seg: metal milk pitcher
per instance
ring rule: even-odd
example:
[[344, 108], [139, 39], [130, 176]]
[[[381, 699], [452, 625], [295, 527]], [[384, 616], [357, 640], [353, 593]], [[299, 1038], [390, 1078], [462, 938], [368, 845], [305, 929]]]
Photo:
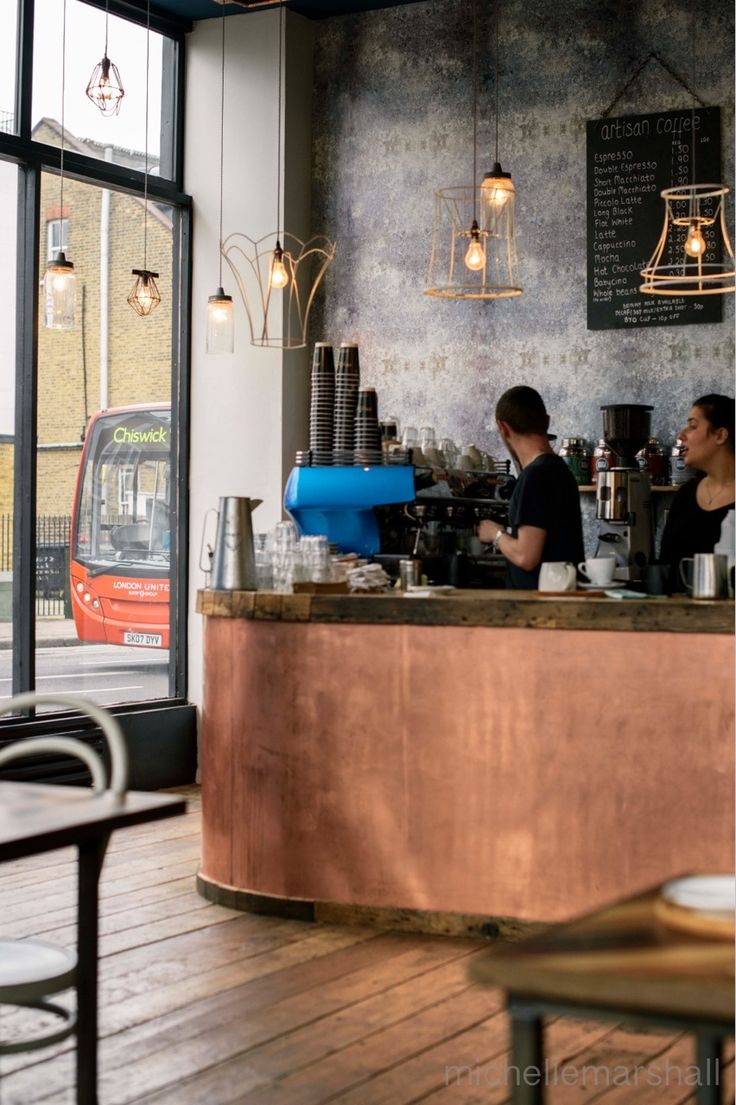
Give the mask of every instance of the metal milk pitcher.
[[263, 501], [245, 497], [229, 496], [219, 498], [219, 509], [215, 512], [218, 519], [210, 585], [213, 590], [257, 590], [257, 579], [255, 563], [251, 514]]

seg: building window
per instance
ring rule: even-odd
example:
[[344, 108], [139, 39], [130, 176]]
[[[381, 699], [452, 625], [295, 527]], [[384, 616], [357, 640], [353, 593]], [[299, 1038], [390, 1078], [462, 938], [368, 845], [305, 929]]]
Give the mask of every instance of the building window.
[[69, 218], [57, 218], [47, 220], [47, 260], [52, 261], [58, 252], [68, 253], [68, 230]]

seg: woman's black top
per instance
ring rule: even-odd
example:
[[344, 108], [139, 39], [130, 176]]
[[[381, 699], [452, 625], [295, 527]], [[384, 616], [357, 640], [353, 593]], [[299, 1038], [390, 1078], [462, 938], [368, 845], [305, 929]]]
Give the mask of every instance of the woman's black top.
[[698, 504], [696, 497], [697, 487], [703, 477], [699, 476], [684, 484], [674, 497], [666, 522], [662, 539], [660, 558], [661, 563], [670, 565], [670, 585], [673, 591], [683, 591], [684, 587], [679, 572], [680, 560], [700, 552], [712, 552], [720, 536], [721, 525], [728, 511], [734, 508], [734, 503], [711, 511], [703, 510]]

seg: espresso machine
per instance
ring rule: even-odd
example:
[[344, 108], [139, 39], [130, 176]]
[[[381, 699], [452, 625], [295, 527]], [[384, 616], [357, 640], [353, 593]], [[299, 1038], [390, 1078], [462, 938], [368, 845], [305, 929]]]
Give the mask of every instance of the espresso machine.
[[647, 474], [637, 465], [636, 454], [649, 440], [652, 406], [628, 404], [603, 405], [603, 437], [614, 455], [615, 463], [606, 471], [598, 472], [596, 492], [596, 517], [598, 524], [598, 541], [597, 556], [616, 555], [615, 579], [632, 582], [642, 579], [652, 554], [653, 531], [650, 482]]
[[446, 471], [439, 473], [430, 467], [408, 465], [348, 466], [305, 466], [302, 457], [286, 484], [284, 506], [295, 522], [300, 535], [324, 533], [340, 552], [352, 552], [380, 563], [390, 577], [398, 577], [400, 560], [418, 557], [430, 582], [465, 587], [502, 587], [505, 576], [505, 559], [477, 539], [477, 527], [482, 518], [491, 517], [504, 525], [508, 517], [508, 502], [515, 482], [506, 461], [491, 472]]

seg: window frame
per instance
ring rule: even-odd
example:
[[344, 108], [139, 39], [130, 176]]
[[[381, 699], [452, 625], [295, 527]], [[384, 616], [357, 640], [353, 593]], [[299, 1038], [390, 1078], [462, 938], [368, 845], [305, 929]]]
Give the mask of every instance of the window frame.
[[[35, 688], [35, 582], [38, 382], [38, 325], [40, 305], [40, 253], [47, 227], [40, 208], [41, 173], [59, 173], [61, 150], [32, 140], [32, 108], [34, 0], [18, 0], [15, 101], [16, 133], [0, 132], [0, 159], [18, 164], [16, 351], [14, 460], [13, 637], [12, 695]], [[172, 152], [168, 175], [148, 176], [148, 197], [170, 204], [173, 213], [172, 258], [173, 289], [171, 379], [172, 419], [172, 480], [175, 492], [171, 523], [177, 537], [177, 553], [171, 576], [172, 645], [169, 662], [169, 698], [134, 702], [111, 708], [113, 713], [132, 719], [143, 712], [177, 710], [186, 705], [187, 677], [188, 549], [189, 507], [188, 499], [191, 275], [191, 238], [192, 198], [182, 191], [184, 118], [184, 37], [192, 23], [152, 12], [150, 28], [164, 34], [165, 70], [164, 94], [166, 111], [162, 110], [162, 148]], [[64, 174], [71, 179], [143, 197], [146, 182], [143, 172], [66, 150], [64, 154]], [[54, 710], [34, 720], [33, 733], [52, 725], [54, 732], [96, 730], [68, 713]], [[0, 719], [0, 746], [29, 733], [29, 713]], [[108, 0], [110, 13], [146, 27], [146, 11], [131, 0]], [[106, 0], [81, 0], [104, 11]], [[171, 142], [165, 141], [164, 127], [171, 128]]]

